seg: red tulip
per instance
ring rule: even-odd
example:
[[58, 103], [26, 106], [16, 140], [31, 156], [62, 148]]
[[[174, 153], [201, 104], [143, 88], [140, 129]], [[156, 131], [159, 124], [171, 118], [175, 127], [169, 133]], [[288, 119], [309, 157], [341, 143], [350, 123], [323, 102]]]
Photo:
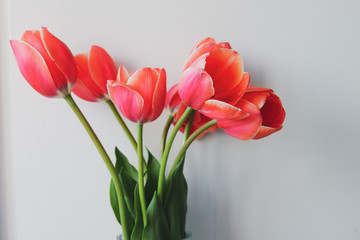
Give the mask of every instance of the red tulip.
[[23, 76], [33, 88], [41, 94], [47, 97], [63, 97], [71, 92], [72, 87], [75, 83], [77, 76], [77, 71], [74, 58], [68, 47], [61, 41], [49, 32], [46, 28], [42, 27], [40, 31], [36, 30], [26, 31], [22, 36], [20, 40], [12, 40], [10, 41], [19, 69]]
[[162, 112], [165, 104], [166, 96], [166, 73], [164, 69], [153, 68], [143, 68], [130, 75], [125, 68], [121, 66], [119, 69], [117, 79], [116, 81], [108, 81], [107, 87], [108, 87], [110, 98], [126, 118], [134, 122], [146, 123], [154, 120], [158, 118]]
[[115, 64], [113, 60], [109, 54], [102, 48], [98, 46], [92, 46], [88, 54], [79, 54], [75, 56], [78, 72], [78, 78], [74, 87], [73, 92], [75, 94], [79, 97], [87, 101], [95, 102], [98, 101], [105, 101], [109, 99], [108, 95], [107, 84], [107, 80], [116, 80], [117, 69]]
[[285, 117], [285, 112], [279, 97], [273, 93], [273, 90], [259, 87], [249, 86], [244, 96], [234, 105], [240, 108], [250, 116], [242, 119], [237, 119], [218, 121], [218, 126], [224, 129], [226, 133], [236, 138], [244, 140], [253, 139], [259, 139], [267, 136], [280, 130]]
[[243, 118], [247, 116], [242, 110], [234, 105], [243, 95], [249, 83], [249, 74], [243, 73], [243, 62], [239, 54], [235, 51], [231, 49], [230, 44], [226, 43], [221, 43], [217, 44], [213, 39], [207, 38], [196, 45], [192, 51], [186, 63], [178, 88], [179, 95], [184, 104], [193, 108], [209, 118], [218, 119], [222, 120], [236, 118]]

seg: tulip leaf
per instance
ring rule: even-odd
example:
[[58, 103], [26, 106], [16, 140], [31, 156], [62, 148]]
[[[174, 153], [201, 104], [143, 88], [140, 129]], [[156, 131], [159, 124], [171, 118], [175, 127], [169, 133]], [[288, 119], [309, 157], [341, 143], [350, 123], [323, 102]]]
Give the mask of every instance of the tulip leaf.
[[174, 171], [169, 180], [169, 184], [165, 201], [165, 209], [169, 223], [170, 239], [175, 240], [179, 240], [183, 239], [186, 235], [185, 231], [185, 227], [187, 207], [187, 193], [188, 189], [186, 180], [183, 174], [184, 157], [181, 162], [177, 165]]
[[131, 234], [131, 240], [142, 240], [143, 228], [143, 223], [141, 207], [139, 195], [139, 191], [138, 184], [136, 184], [134, 192], [134, 204], [135, 218], [135, 222], [134, 227]]
[[124, 172], [124, 168], [121, 168], [119, 175], [123, 191], [125, 201], [132, 218], [135, 219], [134, 200], [134, 190], [137, 183], [129, 176]]
[[145, 186], [145, 192], [147, 205], [149, 205], [151, 201], [155, 191], [157, 190], [160, 167], [160, 164], [156, 158], [151, 154], [149, 150], [148, 149], [148, 153], [147, 172], [147, 180]]
[[[110, 188], [110, 200], [113, 211], [116, 217], [121, 226], [121, 222], [119, 206], [115, 185], [111, 179]], [[128, 231], [131, 231], [133, 227], [133, 220], [131, 214], [131, 210], [130, 212], [128, 205], [125, 209], [125, 214], [126, 222], [129, 224], [127, 225]], [[119, 176], [120, 178], [120, 183], [124, 193], [125, 195], [124, 186], [124, 185], [121, 180], [123, 178], [121, 177], [123, 170], [123, 168], [120, 168]], [[125, 196], [125, 200], [126, 202], [126, 198]]]
[[147, 210], [147, 224], [143, 232], [142, 240], [169, 240], [169, 232], [168, 223], [165, 211], [158, 196], [156, 192], [155, 191], [152, 199]]
[[138, 178], [138, 173], [135, 167], [129, 163], [129, 162], [125, 155], [121, 153], [121, 152], [116, 146], [115, 150], [116, 160], [115, 167], [118, 172], [119, 172], [121, 167], [124, 168], [124, 172], [128, 175], [136, 182], [137, 182]]
[[[125, 200], [127, 206], [126, 217], [128, 219], [128, 226], [132, 226], [133, 221], [131, 218], [135, 217], [133, 211], [134, 207], [133, 205], [134, 201], [133, 196], [134, 190], [137, 180], [137, 170], [129, 163], [127, 157], [120, 152], [118, 148], [115, 148], [116, 161], [115, 166], [116, 171], [119, 176], [120, 182], [122, 186], [123, 191]], [[120, 213], [116, 191], [113, 181], [111, 179], [110, 188], [110, 202], [116, 218], [121, 225]], [[135, 180], [134, 178], [135, 175]]]
[[119, 209], [118, 200], [116, 193], [116, 190], [113, 182], [111, 179], [110, 186], [110, 200], [111, 206], [115, 215], [116, 218], [120, 225], [121, 225], [120, 213]]

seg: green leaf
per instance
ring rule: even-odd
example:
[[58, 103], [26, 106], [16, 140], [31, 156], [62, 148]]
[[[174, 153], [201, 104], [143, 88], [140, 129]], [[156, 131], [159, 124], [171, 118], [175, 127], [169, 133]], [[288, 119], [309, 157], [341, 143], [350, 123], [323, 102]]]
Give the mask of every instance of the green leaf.
[[129, 163], [129, 162], [125, 155], [121, 153], [119, 149], [116, 146], [115, 150], [116, 160], [115, 167], [118, 173], [120, 172], [120, 167], [124, 168], [124, 172], [128, 175], [136, 182], [137, 182], [138, 178], [138, 173], [135, 167]]
[[121, 225], [120, 214], [118, 202], [116, 191], [113, 181], [111, 179], [110, 186], [110, 200], [111, 206], [115, 215], [116, 218], [120, 225]]
[[[116, 171], [119, 176], [123, 191], [126, 204], [127, 205], [126, 218], [129, 219], [128, 222], [129, 227], [131, 227], [133, 223], [132, 217], [135, 217], [133, 213], [133, 208], [134, 210], [133, 203], [134, 201], [133, 196], [134, 190], [137, 180], [137, 170], [129, 163], [127, 157], [120, 152], [118, 148], [115, 148], [116, 161], [115, 166]], [[113, 182], [111, 179], [110, 186], [110, 202], [116, 218], [121, 225], [120, 213], [117, 195], [115, 187]], [[134, 178], [135, 175], [135, 180]]]
[[149, 205], [151, 201], [155, 191], [157, 190], [160, 167], [160, 164], [156, 158], [151, 154], [149, 150], [147, 150], [148, 152], [147, 171], [147, 180], [145, 186], [145, 191], [147, 206]]
[[125, 173], [124, 168], [121, 168], [119, 175], [124, 195], [124, 198], [128, 209], [131, 214], [132, 219], [135, 220], [134, 200], [134, 190], [137, 183], [128, 175]]
[[158, 196], [156, 192], [155, 192], [147, 210], [147, 224], [143, 232], [142, 240], [169, 240], [169, 229], [165, 211]]
[[169, 223], [170, 239], [173, 240], [179, 240], [183, 239], [186, 235], [185, 231], [185, 227], [187, 207], [187, 189], [188, 191], [186, 180], [183, 174], [184, 158], [176, 167], [174, 171], [169, 180], [169, 184], [164, 206]]
[[136, 184], [134, 192], [134, 208], [136, 217], [135, 218], [135, 222], [134, 227], [131, 234], [131, 240], [142, 240], [143, 228], [143, 223], [141, 207], [140, 203], [139, 192], [138, 184]]

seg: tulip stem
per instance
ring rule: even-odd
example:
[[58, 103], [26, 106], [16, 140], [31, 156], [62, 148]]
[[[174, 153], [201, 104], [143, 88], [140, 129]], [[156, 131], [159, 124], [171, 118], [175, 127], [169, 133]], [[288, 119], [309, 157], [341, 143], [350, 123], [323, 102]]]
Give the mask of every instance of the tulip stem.
[[145, 191], [144, 186], [144, 182], [143, 163], [143, 124], [139, 122], [138, 127], [138, 142], [137, 146], [138, 164], [138, 178], [139, 194], [141, 207], [144, 227], [147, 225], [146, 205]]
[[209, 128], [217, 124], [217, 120], [215, 119], [212, 120], [206, 123], [199, 128], [193, 133], [190, 136], [185, 142], [179, 152], [174, 162], [169, 175], [169, 179], [170, 179], [176, 167], [179, 163], [183, 157], [185, 155], [186, 151], [191, 144], [198, 136]]
[[[111, 100], [108, 100], [106, 101], [108, 105], [112, 111], [117, 120], [125, 133], [130, 141], [135, 151], [137, 152], [137, 147], [138, 149], [137, 143], [134, 137], [130, 131], [126, 124], [119, 113], [116, 107]], [[146, 167], [146, 163], [144, 158], [143, 157], [143, 163], [145, 169]]]
[[174, 114], [170, 114], [164, 127], [161, 140], [161, 149], [160, 156], [162, 156], [165, 148], [167, 136], [169, 129], [173, 121], [174, 116], [172, 115]]
[[193, 120], [195, 115], [195, 111], [191, 113], [187, 121], [187, 122], [184, 132], [184, 136], [183, 143], [185, 143], [189, 136], [191, 131]]
[[161, 159], [161, 163], [160, 167], [158, 185], [158, 195], [161, 201], [163, 201], [163, 192], [165, 181], [165, 174], [166, 166], [171, 147], [177, 133], [183, 123], [193, 111], [196, 111], [190, 107], [187, 107], [187, 108], [178, 121], [172, 131], [167, 142]]
[[64, 98], [69, 105], [72, 109], [84, 127], [92, 140], [97, 149], [104, 161], [104, 162], [110, 173], [116, 190], [120, 212], [120, 217], [122, 225], [123, 235], [125, 240], [129, 240], [128, 225], [125, 213], [125, 201], [124, 196], [119, 177], [115, 168], [111, 160], [105, 150], [103, 146], [93, 130], [85, 117], [75, 102], [70, 94], [67, 94]]
[[126, 124], [119, 113], [117, 109], [111, 100], [107, 100], [106, 102], [112, 111], [120, 125], [129, 139], [132, 145], [135, 150], [136, 152], [137, 150], [137, 143], [134, 137], [130, 131]]

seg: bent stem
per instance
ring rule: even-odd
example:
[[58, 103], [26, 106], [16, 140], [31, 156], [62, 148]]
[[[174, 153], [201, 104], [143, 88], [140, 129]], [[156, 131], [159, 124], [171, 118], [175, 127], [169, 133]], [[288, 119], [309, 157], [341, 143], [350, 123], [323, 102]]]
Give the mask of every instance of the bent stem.
[[203, 125], [199, 128], [192, 134], [190, 136], [185, 142], [179, 152], [174, 162], [169, 175], [169, 180], [171, 176], [176, 167], [181, 160], [184, 155], [185, 155], [186, 151], [191, 144], [198, 136], [209, 128], [217, 124], [217, 120], [215, 119], [212, 120]]
[[137, 146], [138, 164], [138, 178], [139, 194], [141, 207], [144, 227], [147, 225], [146, 205], [145, 191], [144, 186], [143, 164], [143, 124], [139, 122], [138, 127], [138, 142]]
[[64, 98], [76, 115], [86, 130], [97, 149], [103, 159], [104, 162], [109, 171], [113, 181], [116, 190], [118, 201], [120, 212], [120, 217], [122, 225], [123, 235], [125, 240], [129, 240], [128, 226], [127, 225], [125, 211], [125, 201], [124, 196], [119, 177], [113, 164], [100, 141], [93, 130], [85, 117], [75, 102], [70, 94], [67, 94]]
[[173, 114], [170, 114], [164, 127], [161, 140], [161, 149], [160, 156], [162, 156], [165, 148], [167, 136], [168, 132], [174, 117]]
[[158, 195], [161, 201], [163, 201], [163, 191], [165, 182], [165, 171], [168, 158], [172, 144], [178, 131], [182, 125], [183, 123], [193, 111], [196, 111], [190, 107], [187, 107], [187, 108], [178, 121], [175, 126], [170, 135], [163, 153], [161, 160], [161, 164], [159, 173], [158, 188]]

